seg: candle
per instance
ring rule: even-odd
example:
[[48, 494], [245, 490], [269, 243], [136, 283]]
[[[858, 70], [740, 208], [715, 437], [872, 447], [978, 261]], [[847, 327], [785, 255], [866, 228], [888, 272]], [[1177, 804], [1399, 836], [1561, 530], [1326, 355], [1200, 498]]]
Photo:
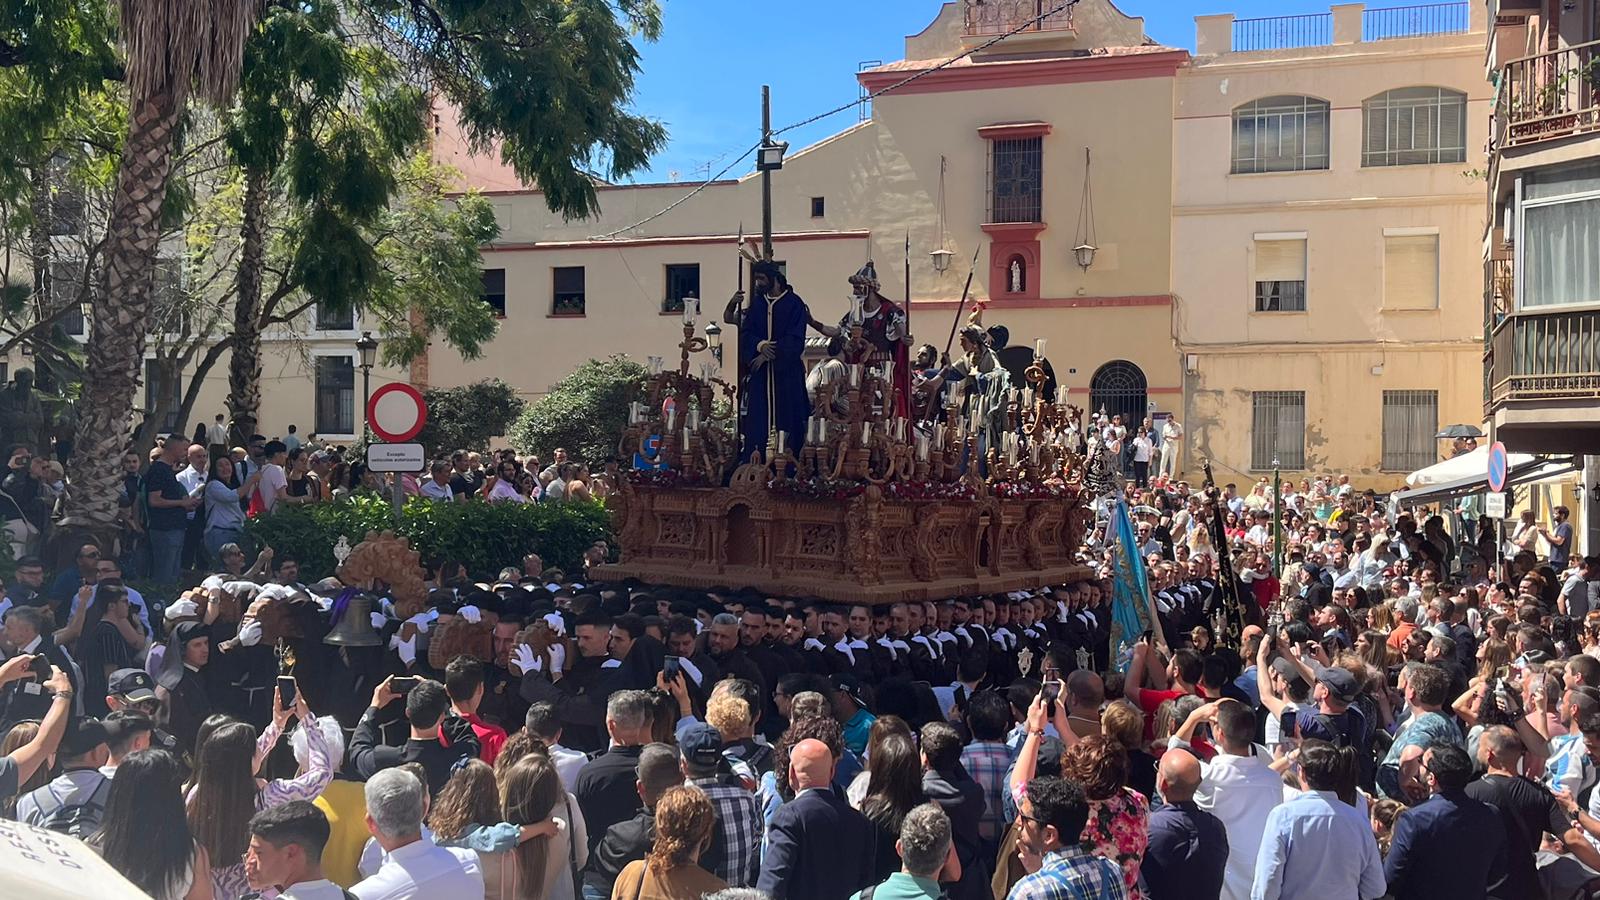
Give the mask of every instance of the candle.
[[682, 315], [683, 324], [687, 327], [694, 327], [698, 313], [698, 300], [692, 296], [683, 298], [682, 303], [683, 308]]
[[1008, 393], [1008, 402], [1011, 404], [1016, 404], [1018, 399], [1019, 393], [1018, 388], [1014, 387], [1010, 387]]
[[676, 410], [675, 406], [668, 409], [666, 415], [666, 422], [667, 430], [670, 431], [676, 427]]
[[1034, 346], [1034, 356], [1037, 358], [1043, 358], [1045, 354], [1046, 339], [1042, 338], [1036, 338]]
[[916, 439], [916, 447], [917, 459], [922, 462], [927, 462], [929, 458], [929, 443], [926, 437], [919, 434]]
[[777, 450], [780, 455], [786, 453], [786, 434], [780, 431], [777, 435]]
[[698, 409], [691, 409], [689, 413], [688, 426], [691, 431], [698, 431], [700, 427], [699, 417], [699, 413]]
[[690, 446], [691, 436], [691, 430], [687, 426], [683, 429], [682, 436], [682, 441], [681, 448], [684, 452], [688, 452]]
[[894, 362], [891, 360], [883, 362], [883, 378], [885, 382], [892, 383], [894, 379]]
[[862, 427], [861, 442], [863, 447], [870, 445], [872, 426], [871, 422], [863, 422]]
[[1056, 403], [1059, 405], [1066, 406], [1068, 395], [1068, 390], [1066, 386], [1058, 386], [1056, 393]]
[[1036, 392], [1034, 387], [1030, 386], [1025, 389], [1024, 396], [1026, 405], [1031, 408], [1035, 405], [1036, 397]]
[[1036, 466], [1039, 464], [1040, 458], [1040, 445], [1036, 442], [1030, 443], [1030, 456], [1032, 464]]
[[629, 425], [636, 425], [639, 423], [641, 416], [640, 408], [641, 404], [637, 401], [629, 403]]
[[849, 381], [850, 388], [859, 388], [861, 379], [862, 367], [860, 364], [852, 364], [848, 365]]
[[660, 375], [663, 369], [663, 358], [659, 356], [648, 356], [649, 367], [652, 375]]

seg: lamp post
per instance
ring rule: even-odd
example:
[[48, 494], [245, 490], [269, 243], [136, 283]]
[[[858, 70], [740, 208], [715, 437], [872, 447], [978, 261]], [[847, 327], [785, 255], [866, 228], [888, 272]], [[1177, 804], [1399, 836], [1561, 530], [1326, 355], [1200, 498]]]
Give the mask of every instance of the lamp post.
[[359, 367], [362, 373], [363, 381], [363, 437], [371, 434], [366, 410], [370, 399], [370, 373], [375, 364], [378, 341], [371, 335], [370, 331], [363, 331], [360, 339], [356, 341], [355, 346], [359, 354]]
[[720, 368], [723, 360], [722, 341], [722, 329], [718, 323], [712, 320], [705, 327], [704, 331], [708, 348]]

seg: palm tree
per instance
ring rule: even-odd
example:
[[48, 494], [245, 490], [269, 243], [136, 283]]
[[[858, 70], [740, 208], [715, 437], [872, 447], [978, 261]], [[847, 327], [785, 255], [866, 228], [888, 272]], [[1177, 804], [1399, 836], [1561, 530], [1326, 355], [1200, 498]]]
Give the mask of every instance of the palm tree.
[[238, 83], [245, 40], [261, 14], [261, 0], [119, 0], [120, 30], [126, 50], [126, 87], [130, 114], [104, 246], [99, 289], [92, 307], [92, 325], [73, 464], [72, 516], [75, 523], [96, 531], [109, 531], [115, 522], [120, 473], [115, 463], [128, 439], [133, 399], [140, 380], [153, 294], [153, 275], [161, 231], [160, 223], [181, 117], [191, 92], [215, 104], [228, 100]]

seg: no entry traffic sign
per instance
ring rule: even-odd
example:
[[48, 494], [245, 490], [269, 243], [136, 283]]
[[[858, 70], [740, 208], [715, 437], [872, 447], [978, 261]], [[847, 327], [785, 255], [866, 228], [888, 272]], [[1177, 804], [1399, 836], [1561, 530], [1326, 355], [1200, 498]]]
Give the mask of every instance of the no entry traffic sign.
[[386, 442], [397, 443], [409, 441], [421, 430], [426, 422], [426, 404], [420, 392], [408, 384], [400, 383], [390, 383], [379, 388], [373, 392], [368, 402], [366, 412], [368, 424], [374, 434]]
[[1495, 441], [1490, 447], [1488, 453], [1488, 465], [1487, 482], [1490, 490], [1497, 493], [1505, 491], [1508, 469], [1508, 461], [1506, 448], [1502, 442]]

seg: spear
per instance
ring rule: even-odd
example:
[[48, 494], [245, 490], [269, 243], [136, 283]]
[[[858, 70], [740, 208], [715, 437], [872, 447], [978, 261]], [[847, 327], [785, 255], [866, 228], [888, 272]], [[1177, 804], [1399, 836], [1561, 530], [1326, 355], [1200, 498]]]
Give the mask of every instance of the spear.
[[975, 251], [961, 299], [952, 326], [950, 334], [944, 352], [943, 359], [948, 361], [950, 349], [953, 345], [960, 321], [968, 299], [974, 276], [976, 264], [981, 249], [981, 245]]

